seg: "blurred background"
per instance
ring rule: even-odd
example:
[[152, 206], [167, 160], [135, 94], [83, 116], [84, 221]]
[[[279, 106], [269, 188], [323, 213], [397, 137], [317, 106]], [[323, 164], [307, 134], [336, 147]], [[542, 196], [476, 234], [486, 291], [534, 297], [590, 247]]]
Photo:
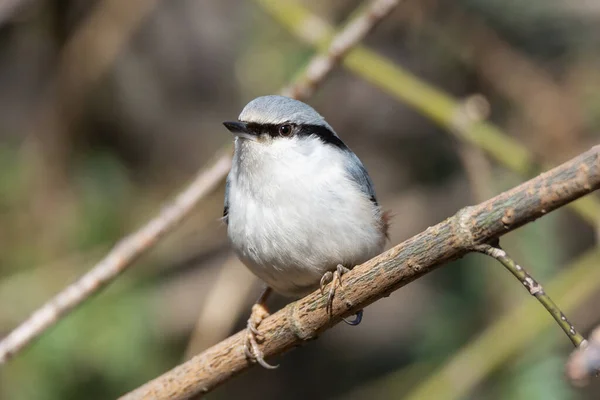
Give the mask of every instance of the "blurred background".
[[[149, 219], [232, 139], [220, 122], [236, 118], [244, 105], [256, 96], [277, 92], [297, 75], [316, 50], [289, 28], [306, 22], [308, 12], [338, 30], [362, 2], [343, 0], [279, 2], [279, 13], [274, 1], [194, 0], [3, 0], [0, 4], [0, 337], [5, 335], [45, 301], [90, 268], [119, 239]], [[455, 213], [460, 208], [486, 199], [576, 155], [598, 142], [600, 123], [600, 2], [591, 0], [406, 0], [362, 43], [393, 67], [394, 73], [364, 59], [358, 66], [378, 79], [366, 79], [359, 71], [338, 67], [308, 102], [317, 109], [364, 162], [374, 181], [382, 205], [393, 212], [390, 247]], [[339, 325], [309, 344], [273, 361], [282, 365], [275, 372], [256, 368], [218, 388], [209, 398], [314, 399], [599, 399], [600, 384], [576, 390], [564, 379], [564, 363], [573, 346], [547, 314], [503, 267], [479, 255], [470, 255], [407, 286], [367, 308], [360, 327]], [[243, 328], [261, 286], [229, 253], [222, 216], [222, 184], [184, 223], [126, 273], [0, 369], [0, 399], [107, 399], [123, 394]], [[584, 335], [600, 322], [600, 254], [594, 249], [599, 230], [598, 199], [592, 195], [579, 209], [564, 208], [503, 238], [503, 246], [541, 282]], [[472, 104], [489, 120], [483, 124], [456, 123]], [[278, 297], [269, 304], [274, 311], [289, 301]]]

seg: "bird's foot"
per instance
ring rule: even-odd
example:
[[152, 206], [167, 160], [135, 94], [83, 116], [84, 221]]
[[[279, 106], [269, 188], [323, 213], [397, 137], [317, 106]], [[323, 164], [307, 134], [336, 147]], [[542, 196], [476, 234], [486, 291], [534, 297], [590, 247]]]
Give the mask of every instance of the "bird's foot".
[[247, 324], [246, 336], [244, 346], [244, 351], [248, 359], [255, 361], [263, 367], [267, 369], [274, 369], [278, 367], [278, 365], [273, 365], [269, 364], [265, 361], [263, 352], [260, 350], [258, 342], [263, 339], [258, 329], [258, 327], [265, 318], [269, 316], [269, 312], [264, 304], [260, 302], [253, 305], [250, 318], [248, 319]]
[[359, 325], [361, 323], [363, 315], [363, 309], [359, 309], [354, 316], [354, 319], [350, 320], [343, 318], [343, 321], [347, 324], [353, 326]]
[[[327, 300], [326, 311], [331, 315], [333, 311], [333, 301], [337, 287], [343, 287], [342, 276], [351, 270], [345, 267], [340, 264], [338, 264], [334, 272], [328, 271], [322, 276], [320, 283], [320, 290], [322, 295], [325, 295], [324, 287], [331, 281], [331, 286], [329, 290]], [[363, 314], [363, 310], [359, 310], [356, 314], [353, 320], [342, 319], [349, 325], [357, 325], [361, 322]]]

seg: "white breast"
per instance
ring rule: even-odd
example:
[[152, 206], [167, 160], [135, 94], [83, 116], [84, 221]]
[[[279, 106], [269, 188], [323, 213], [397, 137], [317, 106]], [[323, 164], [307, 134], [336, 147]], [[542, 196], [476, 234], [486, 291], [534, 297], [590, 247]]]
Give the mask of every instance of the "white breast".
[[385, 237], [381, 229], [381, 212], [348, 176], [344, 167], [344, 152], [335, 147], [320, 143], [318, 138], [280, 138], [268, 144], [237, 139], [234, 166], [230, 172], [228, 234], [234, 249], [246, 266], [276, 291], [284, 295], [297, 296], [308, 293], [317, 287], [321, 277], [327, 270], [333, 270], [338, 263], [350, 268], [378, 254], [383, 248]]

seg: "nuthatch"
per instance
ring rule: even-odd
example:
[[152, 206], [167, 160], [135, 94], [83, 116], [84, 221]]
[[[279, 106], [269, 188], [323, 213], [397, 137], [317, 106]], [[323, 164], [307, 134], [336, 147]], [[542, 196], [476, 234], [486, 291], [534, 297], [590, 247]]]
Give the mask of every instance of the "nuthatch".
[[[348, 148], [322, 116], [311, 107], [299, 101], [281, 96], [271, 95], [256, 98], [245, 106], [236, 122], [224, 122], [225, 127], [235, 135], [235, 149], [232, 167], [226, 181], [224, 208], [224, 219], [228, 226], [228, 236], [236, 254], [249, 269], [267, 284], [267, 288], [254, 306], [249, 320], [245, 350], [248, 357], [257, 361], [266, 368], [274, 368], [265, 362], [257, 343], [258, 325], [269, 314], [264, 304], [271, 290], [290, 297], [299, 297], [307, 294], [331, 281], [326, 309], [330, 312], [336, 288], [341, 282], [341, 274], [375, 256], [383, 250], [387, 236], [388, 218], [378, 204], [372, 182], [365, 168], [357, 156]], [[358, 324], [362, 316], [362, 309], [355, 320], [347, 323]]]

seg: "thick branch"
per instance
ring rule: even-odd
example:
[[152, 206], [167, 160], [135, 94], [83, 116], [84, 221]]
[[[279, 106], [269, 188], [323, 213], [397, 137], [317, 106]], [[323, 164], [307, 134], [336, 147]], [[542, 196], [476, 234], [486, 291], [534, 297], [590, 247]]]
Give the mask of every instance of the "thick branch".
[[[317, 291], [302, 299], [290, 304], [261, 323], [261, 332], [265, 337], [263, 350], [266, 356], [278, 355], [317, 336], [340, 321], [342, 317], [353, 313], [447, 262], [458, 258], [473, 250], [476, 246], [490, 241], [580, 197], [600, 187], [600, 145], [554, 169], [476, 206], [466, 207], [453, 216], [398, 245], [377, 257], [355, 268], [345, 276], [345, 286], [338, 291], [331, 319], [325, 310], [326, 299]], [[246, 359], [243, 349], [244, 332], [239, 332], [188, 361], [123, 397], [127, 399], [158, 398], [185, 399], [195, 395], [208, 392], [253, 365]]]

